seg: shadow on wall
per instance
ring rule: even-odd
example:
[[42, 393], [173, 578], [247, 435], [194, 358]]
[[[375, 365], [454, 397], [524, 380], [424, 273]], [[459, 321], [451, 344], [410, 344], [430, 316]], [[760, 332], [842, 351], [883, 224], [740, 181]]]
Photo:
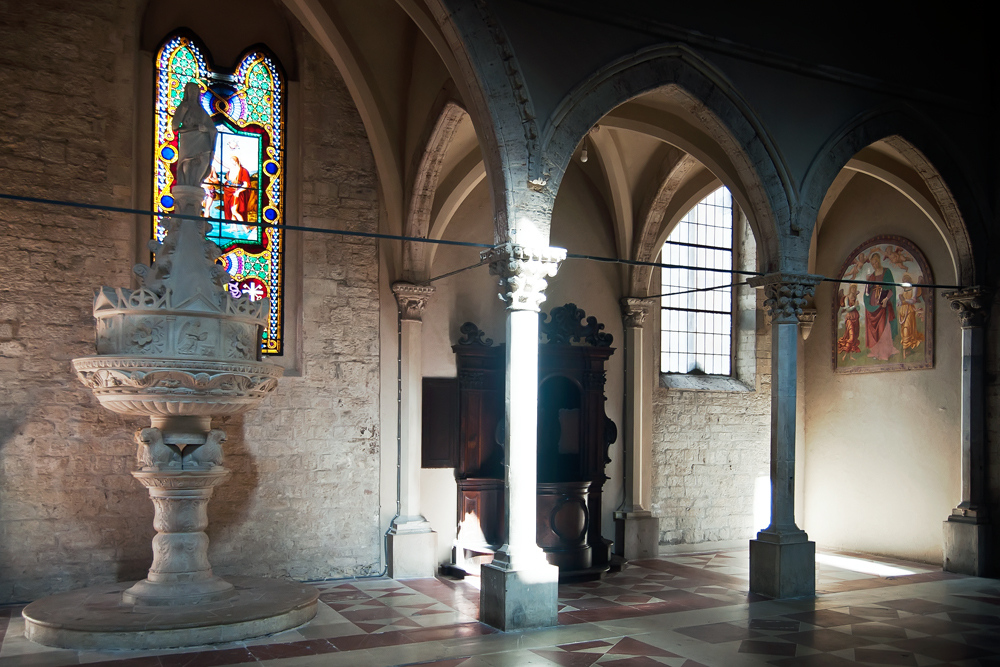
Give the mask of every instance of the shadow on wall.
[[213, 563], [218, 562], [218, 570], [225, 571], [227, 564], [233, 560], [227, 555], [251, 545], [239, 544], [245, 531], [240, 530], [247, 521], [253, 498], [258, 488], [259, 476], [258, 464], [246, 445], [243, 415], [213, 420], [213, 427], [226, 430], [227, 438], [223, 445], [225, 456], [224, 465], [233, 475], [216, 489], [214, 496], [208, 505], [209, 525], [207, 531], [210, 541], [210, 559]]

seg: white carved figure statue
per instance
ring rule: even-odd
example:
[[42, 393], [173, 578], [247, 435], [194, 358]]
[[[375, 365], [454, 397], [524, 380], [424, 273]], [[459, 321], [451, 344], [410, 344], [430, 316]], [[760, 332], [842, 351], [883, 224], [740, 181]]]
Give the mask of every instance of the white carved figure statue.
[[171, 123], [172, 129], [178, 133], [178, 154], [176, 183], [180, 185], [201, 186], [211, 167], [211, 162], [218, 131], [210, 116], [200, 104], [200, 88], [196, 82], [190, 80], [185, 86], [183, 99], [177, 107]]
[[[209, 432], [203, 445], [185, 447], [184, 462], [185, 467], [195, 466], [209, 468], [223, 465], [224, 456], [221, 443], [226, 440], [226, 432], [220, 429], [214, 429]], [[189, 456], [188, 450], [192, 452]]]
[[181, 459], [180, 452], [173, 446], [164, 443], [162, 432], [157, 428], [144, 428], [135, 432], [135, 440], [138, 446], [137, 451], [137, 458], [140, 468], [157, 470], [180, 467]]

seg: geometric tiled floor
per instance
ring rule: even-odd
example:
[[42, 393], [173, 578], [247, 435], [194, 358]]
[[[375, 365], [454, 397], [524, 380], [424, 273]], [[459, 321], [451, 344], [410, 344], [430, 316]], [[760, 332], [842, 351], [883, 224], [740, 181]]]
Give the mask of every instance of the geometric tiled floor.
[[[25, 641], [19, 607], [0, 607], [0, 666], [51, 667], [82, 664], [119, 667], [204, 667], [251, 663], [280, 667], [301, 665], [483, 667], [542, 665], [640, 667], [669, 665], [673, 667], [772, 665], [783, 667], [838, 667], [843, 665], [1000, 666], [1000, 581], [951, 575], [925, 565], [839, 553], [841, 561], [817, 564], [818, 597], [809, 600], [775, 601], [756, 599], [747, 592], [747, 553], [745, 549], [640, 560], [600, 581], [560, 586], [560, 626], [521, 633], [500, 633], [478, 622], [478, 581], [369, 579], [317, 584], [321, 602], [318, 616], [304, 627], [252, 641], [168, 651], [95, 652], [48, 649]], [[907, 571], [882, 576], [856, 572], [850, 556], [875, 560]]]

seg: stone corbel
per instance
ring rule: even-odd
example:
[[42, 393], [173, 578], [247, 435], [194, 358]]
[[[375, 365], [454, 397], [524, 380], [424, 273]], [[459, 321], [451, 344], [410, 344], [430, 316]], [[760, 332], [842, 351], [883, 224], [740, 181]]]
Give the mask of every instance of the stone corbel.
[[813, 307], [802, 308], [799, 318], [799, 323], [801, 335], [803, 340], [807, 340], [810, 335], [814, 325], [817, 314], [817, 309]]
[[642, 328], [648, 313], [653, 304], [652, 300], [630, 297], [625, 297], [620, 300], [620, 304], [625, 328]]
[[500, 297], [507, 305], [508, 310], [526, 310], [538, 312], [541, 304], [545, 299], [544, 291], [547, 286], [546, 278], [556, 275], [560, 264], [566, 257], [566, 249], [549, 247], [541, 248], [532, 248], [509, 242], [481, 252], [481, 260], [490, 264], [490, 273], [499, 277]]
[[816, 286], [823, 280], [823, 276], [810, 274], [800, 274], [777, 272], [762, 276], [750, 278], [746, 282], [754, 288], [763, 289], [765, 297], [763, 308], [772, 323], [803, 322], [803, 315], [808, 318], [808, 304], [814, 295]]
[[391, 288], [396, 298], [401, 320], [418, 322], [422, 321], [422, 312], [436, 288], [429, 286], [424, 286], [401, 282], [392, 283]]
[[985, 326], [990, 316], [990, 310], [993, 294], [989, 291], [979, 286], [976, 286], [945, 293], [942, 295], [951, 302], [951, 307], [959, 317], [962, 328], [980, 328]]

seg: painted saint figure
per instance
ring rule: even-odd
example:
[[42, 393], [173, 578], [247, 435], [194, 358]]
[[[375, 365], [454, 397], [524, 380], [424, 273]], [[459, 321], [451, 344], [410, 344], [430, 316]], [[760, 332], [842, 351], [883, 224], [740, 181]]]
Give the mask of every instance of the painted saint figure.
[[[901, 337], [901, 342], [904, 358], [908, 350], [915, 349], [924, 339], [924, 335], [918, 331], [917, 319], [923, 315], [922, 311], [917, 309], [917, 304], [922, 298], [921, 288], [903, 287], [899, 300], [899, 308], [898, 312]], [[904, 274], [903, 283], [912, 283], [914, 279], [908, 274]]]
[[[868, 357], [880, 360], [888, 360], [900, 351], [895, 348], [893, 340], [898, 333], [895, 308], [895, 285], [868, 284], [865, 289], [864, 302], [866, 310], [865, 323], [866, 327], [866, 345], [869, 351]], [[869, 262], [873, 268], [867, 279], [875, 283], [894, 283], [892, 271], [882, 267], [880, 254], [876, 252], [870, 256]]]
[[849, 353], [853, 358], [853, 353], [860, 353], [860, 307], [857, 299], [859, 292], [857, 284], [850, 284], [846, 297], [841, 289], [840, 296], [840, 308], [844, 313], [844, 335], [837, 340], [837, 351], [843, 353], [842, 360], [846, 360]]
[[225, 186], [223, 192], [225, 219], [243, 222], [247, 219], [248, 204], [250, 197], [250, 175], [247, 169], [243, 167], [237, 155], [231, 155], [230, 160], [230, 165], [226, 175]]
[[210, 116], [203, 108], [200, 101], [200, 88], [197, 82], [190, 81], [185, 84], [183, 99], [177, 107], [171, 122], [171, 127], [178, 136], [178, 156], [176, 172], [176, 184], [188, 186], [201, 186], [210, 169], [213, 152], [218, 131]]

